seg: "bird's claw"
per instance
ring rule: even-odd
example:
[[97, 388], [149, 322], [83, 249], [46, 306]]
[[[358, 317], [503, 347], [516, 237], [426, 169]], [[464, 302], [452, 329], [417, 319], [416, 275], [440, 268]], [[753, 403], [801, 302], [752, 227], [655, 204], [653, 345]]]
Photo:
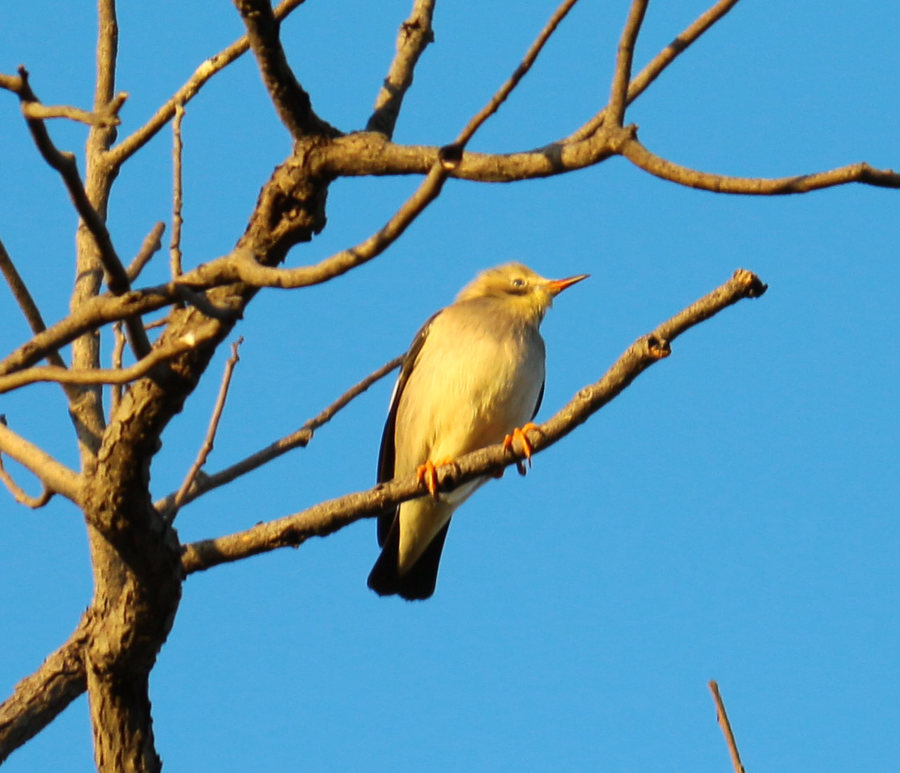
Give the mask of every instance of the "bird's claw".
[[426, 462], [418, 467], [416, 471], [417, 480], [420, 485], [424, 482], [429, 493], [434, 499], [438, 499], [438, 482], [436, 466], [431, 460], [427, 460]]
[[417, 480], [420, 485], [424, 483], [430, 495], [436, 500], [439, 498], [438, 480], [437, 467], [451, 464], [456, 465], [452, 459], [446, 459], [435, 464], [430, 459], [416, 469]]
[[[530, 469], [532, 463], [531, 460], [533, 451], [533, 447], [526, 434], [528, 431], [535, 430], [539, 431], [539, 427], [535, 424], [530, 422], [519, 428], [514, 428], [512, 432], [504, 437], [503, 444], [503, 448], [507, 451], [513, 451], [513, 445], [516, 440], [520, 442], [527, 465]], [[521, 460], [517, 460], [517, 468], [520, 474], [524, 475], [526, 471], [525, 463]]]

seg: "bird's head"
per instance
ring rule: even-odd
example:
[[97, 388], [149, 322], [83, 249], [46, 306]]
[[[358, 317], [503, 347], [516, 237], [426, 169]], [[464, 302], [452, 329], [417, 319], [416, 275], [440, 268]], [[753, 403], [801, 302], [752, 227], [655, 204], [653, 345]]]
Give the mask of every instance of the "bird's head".
[[504, 307], [514, 314], [520, 315], [537, 325], [541, 321], [556, 295], [568, 287], [588, 277], [587, 273], [562, 279], [551, 280], [543, 277], [521, 263], [513, 262], [483, 271], [471, 282], [463, 288], [457, 297], [457, 302], [480, 298], [496, 298], [504, 303]]

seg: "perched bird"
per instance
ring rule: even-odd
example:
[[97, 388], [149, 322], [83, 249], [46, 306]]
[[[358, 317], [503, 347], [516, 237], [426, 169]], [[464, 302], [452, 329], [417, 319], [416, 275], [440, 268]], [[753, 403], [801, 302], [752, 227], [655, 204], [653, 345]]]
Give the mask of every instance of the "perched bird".
[[417, 473], [432, 494], [408, 501], [378, 517], [378, 541], [382, 551], [369, 576], [368, 586], [380, 595], [398, 594], [408, 600], [429, 598], [434, 592], [440, 558], [452, 514], [487, 478], [469, 482], [451, 492], [438, 494], [435, 467], [483, 447], [520, 437], [527, 454], [531, 451], [522, 429], [535, 416], [543, 396], [545, 373], [545, 346], [538, 327], [555, 296], [588, 275], [549, 281], [520, 263], [510, 263], [482, 272], [460, 292], [454, 303], [433, 315], [418, 332], [401, 366], [383, 434], [378, 463], [378, 482]]

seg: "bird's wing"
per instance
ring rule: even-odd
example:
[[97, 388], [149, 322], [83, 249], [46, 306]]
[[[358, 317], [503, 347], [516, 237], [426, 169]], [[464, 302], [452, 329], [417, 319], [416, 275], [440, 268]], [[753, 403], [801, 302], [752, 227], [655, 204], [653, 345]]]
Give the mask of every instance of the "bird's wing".
[[545, 387], [545, 380], [543, 380], [541, 386], [531, 418], [532, 421], [536, 416], [542, 403], [544, 395]]
[[[401, 364], [401, 370], [394, 388], [380, 446], [377, 470], [377, 482], [387, 482], [395, 476], [395, 433], [398, 408], [401, 396], [434, 320], [440, 312], [436, 312], [424, 324], [415, 337]], [[392, 508], [378, 516], [378, 546], [383, 545], [393, 522], [397, 508]]]

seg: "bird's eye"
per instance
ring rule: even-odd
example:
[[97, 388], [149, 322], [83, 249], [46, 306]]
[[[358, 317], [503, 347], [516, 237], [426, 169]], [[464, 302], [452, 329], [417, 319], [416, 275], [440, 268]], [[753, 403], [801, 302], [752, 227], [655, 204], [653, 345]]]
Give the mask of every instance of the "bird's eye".
[[524, 288], [527, 285], [524, 279], [519, 277], [515, 277], [517, 278], [512, 279], [511, 284], [513, 288], [520, 289]]

